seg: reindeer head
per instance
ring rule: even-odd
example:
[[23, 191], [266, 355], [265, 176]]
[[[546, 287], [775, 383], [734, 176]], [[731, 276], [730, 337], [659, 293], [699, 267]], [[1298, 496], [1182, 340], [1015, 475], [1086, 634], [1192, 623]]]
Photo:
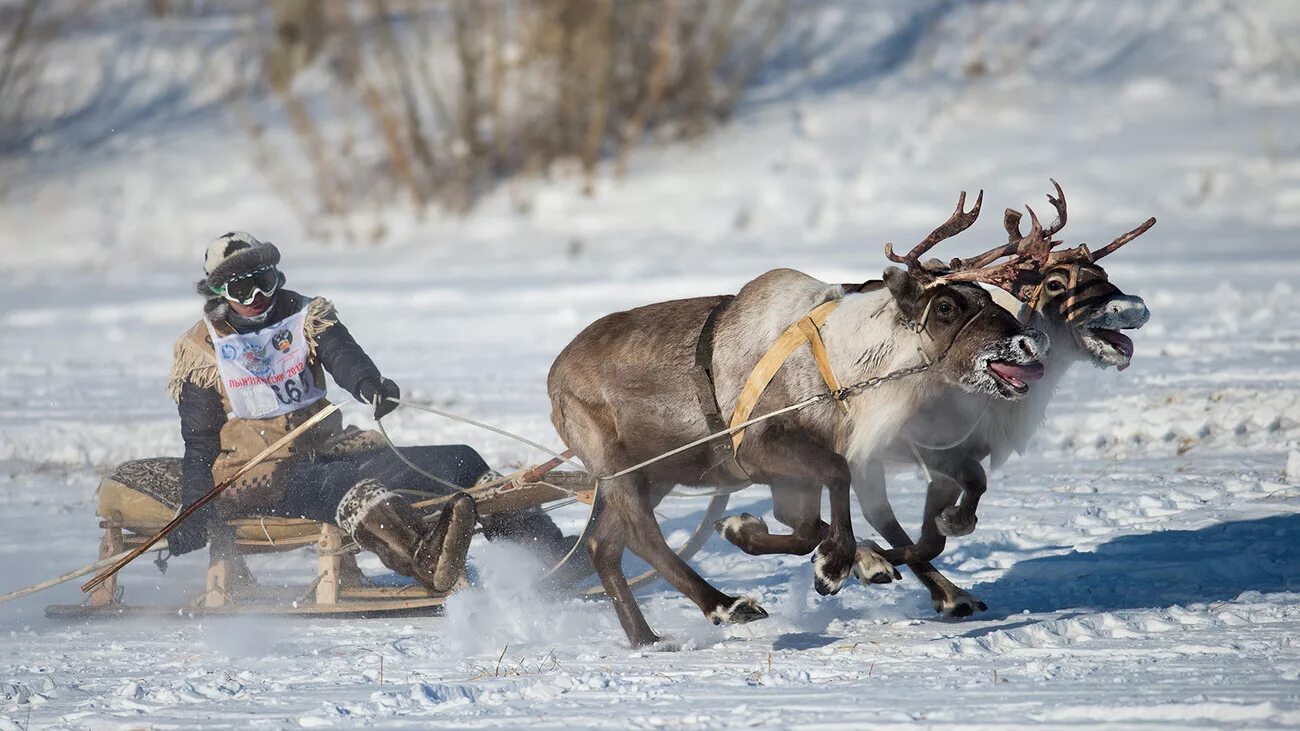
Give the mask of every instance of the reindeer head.
[[[1073, 347], [1080, 358], [1089, 360], [1097, 367], [1115, 366], [1122, 371], [1129, 366], [1134, 350], [1133, 341], [1120, 330], [1140, 328], [1148, 321], [1150, 314], [1142, 298], [1125, 293], [1109, 281], [1107, 272], [1096, 262], [1141, 235], [1155, 224], [1155, 218], [1150, 218], [1138, 227], [1119, 237], [1095, 253], [1090, 252], [1086, 244], [1070, 249], [1051, 252], [1039, 278], [1015, 280], [1008, 290], [1053, 325], [1053, 331], [1067, 331], [1070, 339], [1069, 343], [1057, 343], [1057, 347]], [[1062, 229], [1067, 218], [1065, 198], [1059, 184], [1052, 180], [1058, 196], [1047, 196], [1058, 213], [1056, 221], [1041, 234], [1053, 245], [1050, 238]], [[1009, 245], [1027, 238], [1020, 233], [1020, 213], [1009, 208], [1004, 214], [1004, 225], [1009, 235]]]
[[1047, 336], [1018, 322], [1012, 314], [994, 303], [988, 292], [977, 286], [978, 282], [996, 283], [1008, 281], [1022, 271], [1038, 271], [1048, 254], [1047, 247], [1026, 247], [998, 266], [992, 266], [995, 256], [980, 267], [942, 274], [921, 264], [920, 256], [940, 242], [968, 228], [977, 218], [982, 202], [982, 191], [970, 212], [964, 211], [965, 195], [963, 191], [954, 214], [905, 256], [895, 255], [892, 245], [885, 245], [888, 259], [907, 265], [907, 271], [893, 266], [885, 270], [884, 279], [908, 328], [924, 334], [932, 345], [933, 370], [949, 384], [969, 392], [1018, 399], [1028, 392], [1030, 383], [1042, 377], [1044, 371], [1038, 357], [1048, 349]]

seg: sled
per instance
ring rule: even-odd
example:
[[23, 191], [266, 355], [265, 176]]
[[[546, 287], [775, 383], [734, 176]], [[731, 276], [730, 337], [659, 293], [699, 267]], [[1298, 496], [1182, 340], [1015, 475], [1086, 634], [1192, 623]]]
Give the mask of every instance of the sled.
[[[417, 584], [383, 585], [366, 578], [354, 558], [359, 549], [342, 530], [331, 524], [302, 519], [255, 515], [226, 520], [223, 530], [214, 531], [209, 546], [209, 564], [203, 589], [178, 606], [129, 605], [121, 577], [114, 575], [93, 590], [81, 605], [49, 605], [44, 613], [51, 618], [150, 616], [216, 616], [236, 614], [359, 617], [439, 614], [449, 593], [435, 593]], [[55, 584], [92, 572], [141, 545], [175, 517], [180, 501], [181, 459], [153, 458], [124, 462], [100, 482], [96, 512], [102, 529], [98, 563], [57, 578]], [[467, 488], [481, 516], [535, 508], [547, 509], [576, 502], [589, 506], [588, 518], [572, 549], [538, 579], [548, 589], [584, 596], [603, 595], [601, 587], [581, 585], [593, 573], [584, 547], [598, 486], [585, 472], [555, 469], [560, 460], [554, 460], [505, 482]], [[248, 555], [299, 550], [315, 547], [315, 579], [308, 584], [271, 586], [257, 582], [243, 558]], [[710, 495], [698, 525], [675, 551], [687, 561], [707, 542], [729, 499], [725, 495]], [[450, 497], [399, 489], [416, 506], [433, 510]], [[629, 580], [634, 589], [658, 577], [652, 569]]]

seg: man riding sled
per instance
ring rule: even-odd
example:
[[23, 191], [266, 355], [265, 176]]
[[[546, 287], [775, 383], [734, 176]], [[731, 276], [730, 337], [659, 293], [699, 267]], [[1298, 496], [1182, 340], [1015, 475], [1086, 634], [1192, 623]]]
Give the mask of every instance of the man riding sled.
[[[356, 399], [372, 407], [377, 420], [394, 410], [401, 393], [396, 383], [384, 376], [342, 323], [330, 301], [285, 289], [278, 248], [242, 232], [230, 232], [209, 244], [197, 291], [205, 300], [202, 318], [176, 341], [169, 390], [178, 407], [185, 449], [182, 467], [182, 510], [263, 450], [327, 406], [325, 372]], [[377, 554], [385, 565], [437, 592], [449, 591], [463, 574], [468, 549], [478, 518], [473, 500], [448, 486], [466, 487], [499, 477], [475, 450], [463, 444], [404, 448], [400, 458], [377, 433], [344, 426], [337, 411], [262, 462], [223, 493], [222, 498], [198, 511], [167, 536], [171, 555], [180, 555], [205, 546], [213, 523], [236, 515], [278, 515], [334, 523], [350, 535], [361, 547]], [[542, 511], [532, 510], [482, 518], [486, 537], [535, 542], [545, 552], [563, 554], [563, 535]], [[398, 492], [453, 496], [431, 528]]]

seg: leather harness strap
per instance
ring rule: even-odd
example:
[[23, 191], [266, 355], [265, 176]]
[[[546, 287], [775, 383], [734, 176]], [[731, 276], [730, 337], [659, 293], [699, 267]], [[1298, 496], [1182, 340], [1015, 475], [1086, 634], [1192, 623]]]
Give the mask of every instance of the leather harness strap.
[[[725, 431], [727, 427], [723, 420], [717, 402], [715, 385], [712, 372], [714, 338], [717, 319], [733, 300], [734, 296], [723, 296], [708, 315], [697, 340], [694, 377], [696, 384], [698, 400], [710, 433]], [[732, 479], [750, 483], [750, 477], [738, 463], [735, 452], [727, 440], [715, 439], [708, 444], [712, 455], [712, 464], [725, 470]]]
[[[823, 378], [832, 391], [837, 391], [839, 387], [830, 367], [818, 330], [842, 300], [833, 299], [815, 308], [785, 331], [760, 359], [751, 372], [742, 389], [730, 422], [731, 428], [747, 421], [770, 382], [796, 349], [808, 341]], [[732, 433], [731, 443], [733, 453], [738, 450], [744, 436], [744, 429]]]
[[[828, 355], [821, 337], [819, 326], [806, 316], [796, 324], [807, 339], [816, 364], [825, 383], [832, 392], [840, 391], [840, 386], [831, 368]], [[843, 412], [848, 413], [847, 404], [841, 400], [836, 401]]]

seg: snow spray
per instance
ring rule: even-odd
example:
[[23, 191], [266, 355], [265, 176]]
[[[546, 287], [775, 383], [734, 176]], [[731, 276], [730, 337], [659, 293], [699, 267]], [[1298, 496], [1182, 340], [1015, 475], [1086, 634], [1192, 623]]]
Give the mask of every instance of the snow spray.
[[519, 545], [502, 542], [475, 546], [471, 563], [477, 575], [476, 587], [452, 594], [445, 604], [445, 621], [441, 625], [449, 646], [456, 651], [469, 654], [498, 652], [506, 644], [522, 644], [555, 645], [590, 642], [592, 638], [612, 630], [608, 608], [603, 605], [545, 595], [534, 583], [547, 569], [534, 553]]

